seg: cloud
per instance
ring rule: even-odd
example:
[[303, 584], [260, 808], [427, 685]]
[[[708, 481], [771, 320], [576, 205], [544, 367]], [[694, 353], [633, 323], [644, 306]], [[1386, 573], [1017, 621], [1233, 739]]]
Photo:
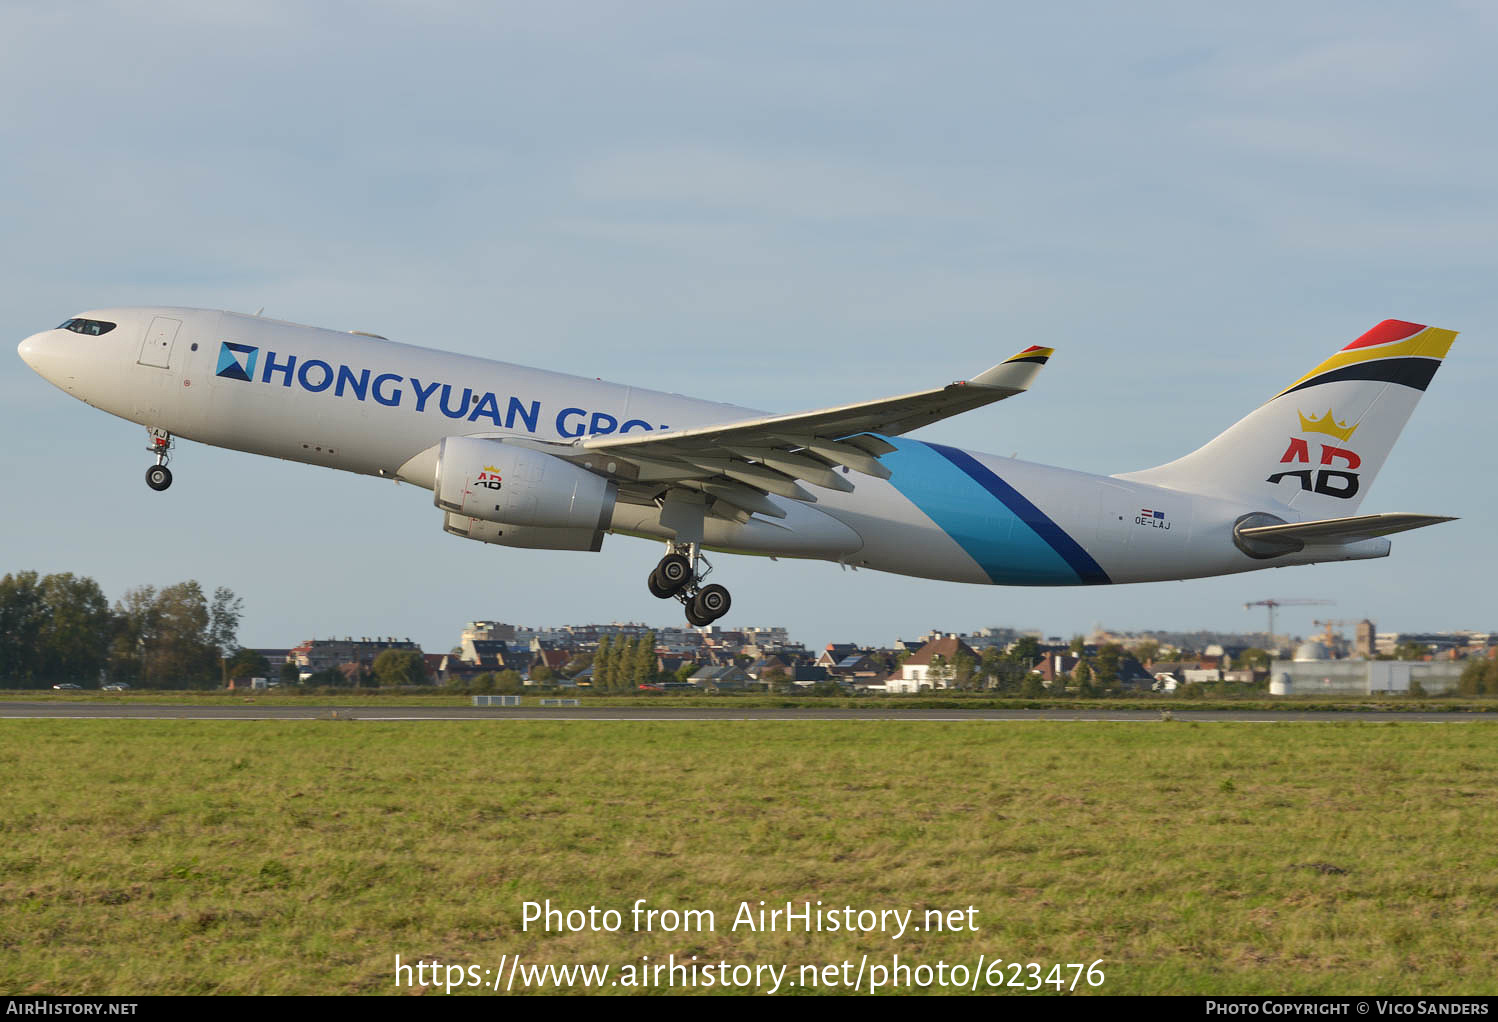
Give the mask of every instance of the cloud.
[[1397, 39], [1370, 37], [1336, 38], [1317, 41], [1287, 55], [1282, 52], [1255, 60], [1237, 59], [1209, 75], [1221, 88], [1234, 92], [1264, 96], [1278, 94], [1303, 102], [1308, 95], [1353, 99], [1363, 106], [1374, 91], [1407, 94], [1429, 80], [1443, 59], [1431, 43], [1418, 37]]
[[1376, 179], [1399, 179], [1428, 184], [1468, 182], [1488, 175], [1487, 167], [1474, 164], [1491, 153], [1492, 143], [1485, 139], [1453, 139], [1448, 133], [1416, 128], [1410, 131], [1400, 122], [1356, 120], [1312, 114], [1246, 114], [1202, 118], [1193, 123], [1193, 130], [1202, 137], [1225, 146], [1287, 161], [1303, 161], [1356, 172], [1359, 184], [1367, 181], [1371, 173]]
[[689, 146], [666, 146], [656, 149], [613, 154], [587, 163], [573, 180], [579, 197], [592, 202], [660, 203], [669, 207], [697, 207], [817, 220], [953, 217], [957, 208], [948, 200], [909, 179], [868, 164], [817, 153], [748, 152]]

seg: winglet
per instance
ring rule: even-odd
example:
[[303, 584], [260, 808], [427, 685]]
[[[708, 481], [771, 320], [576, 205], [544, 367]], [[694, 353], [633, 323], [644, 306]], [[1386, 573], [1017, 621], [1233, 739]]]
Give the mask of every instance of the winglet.
[[1030, 346], [1001, 363], [992, 367], [969, 380], [970, 385], [1003, 388], [1016, 391], [1027, 390], [1055, 349], [1038, 346]]

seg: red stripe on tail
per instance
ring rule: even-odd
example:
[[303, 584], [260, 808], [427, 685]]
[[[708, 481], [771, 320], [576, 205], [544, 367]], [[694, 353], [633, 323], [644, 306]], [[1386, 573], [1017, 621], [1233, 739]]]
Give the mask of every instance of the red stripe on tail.
[[1426, 328], [1424, 325], [1390, 319], [1382, 322], [1343, 349], [1344, 351], [1390, 343], [1408, 338]]

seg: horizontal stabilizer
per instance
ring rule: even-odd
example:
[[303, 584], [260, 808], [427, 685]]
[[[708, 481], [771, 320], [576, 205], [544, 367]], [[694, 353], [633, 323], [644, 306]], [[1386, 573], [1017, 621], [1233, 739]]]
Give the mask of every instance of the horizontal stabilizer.
[[1309, 543], [1348, 542], [1389, 535], [1455, 520], [1453, 516], [1438, 516], [1407, 513], [1387, 513], [1296, 523], [1250, 527], [1239, 530], [1239, 534], [1247, 538], [1282, 539], [1297, 539]]

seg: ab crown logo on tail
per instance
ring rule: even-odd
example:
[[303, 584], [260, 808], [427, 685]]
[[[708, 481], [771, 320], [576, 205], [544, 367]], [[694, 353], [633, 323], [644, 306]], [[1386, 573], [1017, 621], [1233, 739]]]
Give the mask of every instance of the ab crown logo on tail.
[[[1299, 489], [1349, 500], [1359, 491], [1359, 478], [1355, 471], [1361, 466], [1361, 458], [1349, 448], [1322, 442], [1319, 446], [1318, 462], [1321, 468], [1289, 469], [1270, 475], [1266, 481], [1278, 484], [1291, 477], [1299, 481]], [[1319, 419], [1307, 417], [1303, 412], [1299, 413], [1300, 433], [1318, 433], [1334, 438], [1342, 444], [1349, 443], [1359, 424], [1338, 423], [1329, 408], [1326, 415]], [[1310, 443], [1302, 437], [1291, 437], [1287, 448], [1280, 459], [1281, 464], [1313, 464]], [[1338, 464], [1344, 467], [1340, 468], [1329, 467]]]

